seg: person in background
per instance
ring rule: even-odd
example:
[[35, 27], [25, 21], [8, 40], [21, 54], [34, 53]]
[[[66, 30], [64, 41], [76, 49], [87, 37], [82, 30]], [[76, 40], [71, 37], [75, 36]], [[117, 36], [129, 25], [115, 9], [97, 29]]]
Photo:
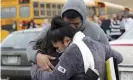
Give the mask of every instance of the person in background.
[[28, 29], [27, 28], [27, 22], [26, 21], [22, 21], [22, 24], [20, 25], [22, 30]]
[[103, 30], [107, 35], [109, 41], [111, 41], [110, 32], [110, 27], [111, 21], [108, 16], [109, 15], [105, 15], [104, 17], [104, 21], [103, 19], [102, 22], [101, 27]]
[[133, 12], [132, 14], [132, 20], [133, 18]]
[[30, 20], [28, 24], [27, 29], [37, 28], [37, 26], [34, 21], [33, 19], [31, 20]]
[[125, 31], [125, 20], [124, 15], [119, 15], [120, 25], [122, 34], [121, 32], [121, 36]]
[[120, 37], [122, 33], [121, 34], [121, 29], [120, 22], [116, 14], [113, 14], [112, 17], [110, 27], [111, 28], [110, 32], [110, 36], [114, 39], [116, 39]]
[[100, 18], [95, 15], [92, 16], [92, 21], [93, 21], [98, 24], [99, 24], [100, 27], [101, 24], [101, 20], [99, 19]]
[[50, 26], [48, 19], [44, 19], [44, 23], [42, 25], [43, 28]]
[[[108, 16], [109, 15], [105, 15], [104, 17], [104, 21], [103, 19], [102, 22], [101, 27], [106, 34], [108, 34], [108, 33], [110, 30], [110, 25], [111, 21]], [[108, 32], [108, 30], [109, 30], [109, 31]]]
[[125, 20], [125, 30], [127, 31], [131, 29], [132, 27], [133, 29], [133, 21], [132, 16], [133, 16], [130, 12]]
[[14, 31], [18, 30], [17, 29], [17, 22], [15, 20], [12, 25], [13, 32]]
[[100, 20], [102, 20], [100, 21], [104, 20], [104, 16], [101, 16], [100, 14], [99, 19]]

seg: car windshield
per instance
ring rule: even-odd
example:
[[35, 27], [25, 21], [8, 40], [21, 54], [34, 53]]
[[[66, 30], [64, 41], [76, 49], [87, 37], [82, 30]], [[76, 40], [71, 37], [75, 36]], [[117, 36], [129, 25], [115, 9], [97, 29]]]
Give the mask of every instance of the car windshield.
[[40, 32], [16, 32], [18, 33], [13, 33], [11, 34], [2, 42], [1, 47], [3, 48], [7, 48], [20, 49], [26, 49], [27, 48], [30, 41], [34, 39], [32, 38], [36, 38], [34, 37]]
[[122, 35], [119, 39], [133, 39], [133, 27], [132, 29]]

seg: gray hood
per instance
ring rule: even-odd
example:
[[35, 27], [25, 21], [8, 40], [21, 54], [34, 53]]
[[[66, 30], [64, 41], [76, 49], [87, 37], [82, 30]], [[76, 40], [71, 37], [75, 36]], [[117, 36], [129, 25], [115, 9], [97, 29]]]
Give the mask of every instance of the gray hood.
[[63, 9], [62, 10], [62, 16], [64, 12], [68, 10], [72, 9], [80, 13], [83, 19], [83, 25], [85, 23], [87, 16], [87, 9], [85, 4], [83, 0], [67, 0], [67, 1], [64, 5]]
[[80, 31], [82, 31], [85, 35], [90, 37], [95, 40], [100, 42], [108, 46], [110, 46], [108, 42], [107, 38], [105, 34], [98, 24], [95, 23], [91, 21], [88, 21], [87, 18], [88, 11], [86, 7], [86, 3], [85, 5], [84, 0], [67, 0], [65, 4], [64, 5], [64, 6], [62, 10], [62, 16], [64, 12], [68, 10], [74, 10], [80, 13], [83, 19], [83, 24], [81, 28], [80, 27]]

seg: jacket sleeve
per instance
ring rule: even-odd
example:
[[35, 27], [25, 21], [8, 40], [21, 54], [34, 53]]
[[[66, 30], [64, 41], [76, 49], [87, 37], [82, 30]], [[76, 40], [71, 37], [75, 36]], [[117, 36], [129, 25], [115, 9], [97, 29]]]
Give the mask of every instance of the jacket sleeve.
[[36, 36], [34, 40], [30, 41], [28, 46], [26, 50], [27, 57], [29, 61], [36, 63], [36, 58], [37, 50], [33, 47], [35, 47], [37, 41], [41, 39], [44, 39], [46, 35], [48, 30], [50, 27], [50, 26], [47, 27], [42, 29], [42, 31]]
[[52, 74], [52, 72], [44, 71], [46, 70], [41, 69], [38, 65], [34, 64], [31, 68], [31, 76], [32, 80], [55, 80], [52, 78], [54, 78]]
[[123, 59], [122, 55], [118, 52], [114, 50], [107, 46], [105, 46], [106, 56], [106, 60], [107, 60], [111, 57], [115, 58], [117, 63], [118, 64], [122, 62], [123, 60]]
[[31, 76], [33, 80], [67, 80], [71, 77], [76, 73], [77, 69], [79, 69], [79, 64], [84, 63], [79, 61], [83, 61], [78, 59], [81, 59], [81, 56], [79, 55], [79, 50], [77, 50], [78, 52], [76, 52], [76, 48], [75, 50], [74, 50], [70, 52], [70, 51], [63, 53], [61, 57], [60, 56], [60, 60], [59, 62], [52, 72], [48, 72], [43, 70], [35, 65], [33, 67], [32, 65], [31, 72]]

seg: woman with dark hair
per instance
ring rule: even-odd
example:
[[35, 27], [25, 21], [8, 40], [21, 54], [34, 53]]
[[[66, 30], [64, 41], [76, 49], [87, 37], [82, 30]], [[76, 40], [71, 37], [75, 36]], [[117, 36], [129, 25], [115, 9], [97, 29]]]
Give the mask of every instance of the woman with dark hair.
[[27, 29], [37, 28], [37, 26], [34, 21], [33, 19], [29, 21]]
[[[36, 64], [33, 64], [31, 70], [31, 75], [33, 80], [98, 80], [99, 77], [100, 79], [101, 80], [105, 80], [106, 73], [105, 68], [105, 61], [111, 57], [117, 58], [116, 59], [117, 63], [123, 62], [122, 61], [122, 56], [117, 52], [111, 49], [110, 47], [103, 44], [99, 42], [97, 42], [93, 40], [88, 37], [84, 37], [86, 36], [80, 31], [78, 31], [78, 32], [67, 23], [59, 16], [58, 16], [54, 18], [53, 18], [51, 23], [51, 27], [49, 30], [45, 39], [47, 39], [47, 42], [43, 42], [44, 44], [42, 48], [43, 49], [49, 53], [50, 53], [49, 50], [57, 50], [55, 51], [59, 54], [63, 54], [59, 57], [59, 61], [56, 65], [54, 69], [50, 72], [44, 70], [40, 68], [41, 67]], [[52, 45], [48, 48], [47, 49], [47, 45], [48, 43]]]

